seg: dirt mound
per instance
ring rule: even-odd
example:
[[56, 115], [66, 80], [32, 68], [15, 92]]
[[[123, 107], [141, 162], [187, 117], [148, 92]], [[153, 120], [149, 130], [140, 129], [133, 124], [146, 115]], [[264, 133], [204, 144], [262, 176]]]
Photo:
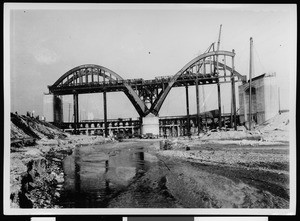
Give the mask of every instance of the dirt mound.
[[21, 145], [21, 146], [27, 143], [34, 143], [35, 140], [44, 138], [53, 139], [56, 137], [62, 138], [66, 137], [66, 134], [64, 133], [58, 128], [51, 124], [32, 117], [21, 115], [19, 115], [11, 113], [11, 131], [10, 135], [11, 141], [12, 146], [17, 145], [17, 146]]
[[246, 140], [259, 141], [270, 141], [275, 142], [279, 141], [288, 142], [289, 140], [289, 112], [284, 112], [286, 113], [281, 113], [259, 125], [255, 126], [255, 130], [249, 131], [242, 127], [239, 127], [238, 131], [209, 131], [201, 137], [202, 141], [233, 140], [241, 140], [248, 141]]
[[210, 131], [204, 135], [204, 136], [200, 139], [204, 141], [207, 140], [260, 140], [261, 138], [261, 136], [259, 132], [255, 132], [251, 131], [252, 132], [246, 131], [224, 131], [210, 132]]
[[256, 130], [263, 131], [272, 131], [276, 130], [289, 131], [289, 112], [287, 112], [279, 114], [272, 118], [266, 121], [257, 127]]
[[290, 125], [289, 116], [289, 112], [285, 112], [277, 115], [255, 128], [255, 131], [257, 131], [263, 135], [263, 140], [268, 141], [283, 141], [288, 142], [289, 140], [289, 130]]

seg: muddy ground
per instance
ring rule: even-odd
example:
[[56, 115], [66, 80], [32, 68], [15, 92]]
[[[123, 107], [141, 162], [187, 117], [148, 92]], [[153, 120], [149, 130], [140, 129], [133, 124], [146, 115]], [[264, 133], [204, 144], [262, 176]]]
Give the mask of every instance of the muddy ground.
[[[217, 146], [214, 144], [208, 144], [191, 147], [191, 150], [180, 149], [174, 150], [160, 150], [159, 145], [156, 143], [142, 141], [128, 142], [116, 145], [123, 148], [143, 145], [146, 149], [146, 152], [156, 157], [165, 166], [158, 169], [156, 167], [150, 168], [147, 172], [128, 187], [128, 189], [110, 201], [108, 207], [120, 208], [123, 207], [129, 208], [142, 207], [159, 207], [192, 208], [289, 208], [289, 181], [288, 146], [266, 146], [262, 149], [252, 146], [246, 147], [242, 147], [234, 145], [223, 146]], [[271, 153], [274, 156], [266, 162], [258, 161], [269, 157]], [[231, 157], [238, 156], [241, 160], [236, 160], [232, 162]]]
[[[98, 137], [71, 136], [66, 139], [57, 141], [41, 141], [38, 146], [22, 148], [17, 152], [11, 153], [12, 170], [11, 177], [11, 197], [12, 207], [46, 208], [60, 208], [59, 201], [64, 181], [64, 172], [62, 168], [62, 160], [74, 151], [76, 144], [99, 145], [110, 155], [114, 155], [119, 151], [128, 148], [143, 147], [145, 152], [157, 158], [163, 166], [151, 168], [133, 181], [126, 189], [111, 198], [106, 205], [107, 207], [120, 208], [124, 207], [129, 208], [152, 207], [164, 208], [168, 207], [183, 208], [289, 208], [289, 145], [240, 146], [235, 144], [220, 145], [193, 141], [193, 145], [188, 145], [183, 141], [181, 145], [176, 141], [176, 148], [169, 150], [163, 150], [164, 140], [125, 140], [121, 142], [111, 142]], [[30, 174], [33, 180], [29, 180], [25, 186], [23, 185], [26, 174]], [[33, 167], [28, 169], [29, 161], [33, 163]]]

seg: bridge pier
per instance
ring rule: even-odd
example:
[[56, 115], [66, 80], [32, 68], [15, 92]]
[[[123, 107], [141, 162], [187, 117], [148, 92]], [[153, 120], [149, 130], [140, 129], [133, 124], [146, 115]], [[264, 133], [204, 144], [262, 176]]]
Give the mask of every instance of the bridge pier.
[[198, 81], [198, 77], [196, 80], [196, 98], [197, 114], [197, 122], [196, 120], [197, 124], [197, 131], [198, 129], [197, 134], [198, 136], [200, 133], [200, 114], [199, 99], [199, 92]]
[[151, 134], [159, 136], [159, 117], [154, 115], [150, 113], [150, 114], [146, 115], [148, 116], [142, 118], [142, 134], [153, 133]]

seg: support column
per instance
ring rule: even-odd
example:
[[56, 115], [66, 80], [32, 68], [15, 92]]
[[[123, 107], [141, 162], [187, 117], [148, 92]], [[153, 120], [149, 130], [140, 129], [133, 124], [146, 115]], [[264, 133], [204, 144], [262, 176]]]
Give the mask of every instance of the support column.
[[[231, 87], [231, 93], [232, 91], [231, 96], [231, 103], [230, 118], [230, 128], [233, 128], [233, 91]], [[231, 80], [232, 82], [232, 79]]]
[[[235, 87], [234, 71], [235, 70], [234, 63], [234, 55], [232, 58], [232, 76], [231, 80], [232, 88], [232, 104], [234, 119], [233, 118], [234, 125], [234, 129], [237, 130], [236, 114], [236, 102]], [[234, 52], [236, 51], [232, 50], [233, 53], [236, 53]]]
[[218, 79], [217, 87], [218, 91], [218, 103], [219, 115], [218, 119], [219, 123], [218, 125], [220, 129], [222, 125], [221, 122], [221, 114], [222, 116], [221, 109], [221, 97], [220, 88], [219, 77]]
[[196, 97], [197, 113], [197, 129], [198, 127], [197, 131], [198, 129], [197, 133], [199, 136], [200, 132], [200, 118], [199, 120], [200, 114], [199, 99], [199, 94], [198, 81], [198, 77], [196, 80]]
[[252, 114], [252, 108], [251, 110], [252, 102], [252, 79], [253, 63], [253, 54], [252, 50], [253, 46], [253, 40], [251, 36], [250, 41], [250, 60], [249, 81], [249, 130], [251, 130]]
[[78, 130], [77, 131], [78, 125], [78, 94], [76, 93], [74, 93], [73, 96], [74, 114], [74, 134], [77, 134]]
[[106, 95], [106, 91], [103, 92], [103, 97], [104, 113], [104, 136], [107, 137], [108, 135], [107, 119], [107, 102]]
[[187, 116], [187, 136], [191, 137], [190, 136], [190, 123], [189, 108], [189, 97], [188, 90], [188, 86], [187, 83], [185, 87], [186, 89], [186, 100]]

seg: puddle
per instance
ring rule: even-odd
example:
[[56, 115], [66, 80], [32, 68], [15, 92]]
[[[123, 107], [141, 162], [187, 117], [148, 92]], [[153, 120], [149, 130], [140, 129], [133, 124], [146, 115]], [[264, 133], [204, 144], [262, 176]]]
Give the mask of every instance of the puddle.
[[63, 191], [61, 195], [61, 200], [60, 205], [65, 208], [106, 208], [110, 200], [126, 190], [127, 187], [137, 179], [144, 175], [147, 170], [152, 166], [159, 163], [156, 157], [144, 152], [143, 148], [138, 147], [116, 151], [112, 153], [106, 153], [99, 147], [92, 147], [82, 146], [76, 148], [73, 154], [65, 158], [63, 165], [65, 174], [65, 181]]

